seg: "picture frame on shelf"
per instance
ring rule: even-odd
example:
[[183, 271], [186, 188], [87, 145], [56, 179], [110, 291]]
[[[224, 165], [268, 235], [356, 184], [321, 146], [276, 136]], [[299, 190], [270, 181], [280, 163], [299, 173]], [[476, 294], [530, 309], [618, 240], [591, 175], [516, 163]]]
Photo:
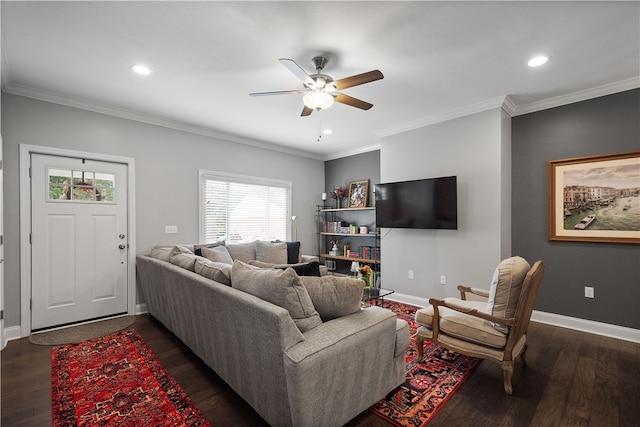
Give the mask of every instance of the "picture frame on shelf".
[[353, 181], [349, 183], [348, 208], [362, 208], [367, 207], [368, 199], [368, 194], [369, 180], [367, 179], [365, 180]]
[[640, 244], [640, 168], [640, 151], [617, 153], [548, 161], [548, 241], [565, 241]]

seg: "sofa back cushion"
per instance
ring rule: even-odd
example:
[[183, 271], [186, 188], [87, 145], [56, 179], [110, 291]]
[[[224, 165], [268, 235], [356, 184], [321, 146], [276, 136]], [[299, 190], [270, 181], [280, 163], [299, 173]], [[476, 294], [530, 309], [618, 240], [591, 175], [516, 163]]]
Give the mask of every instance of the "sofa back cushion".
[[278, 269], [264, 269], [252, 266], [237, 260], [233, 263], [231, 278], [232, 287], [251, 294], [271, 303], [286, 309], [296, 325], [303, 333], [320, 325], [322, 321], [311, 300], [307, 291], [298, 275], [291, 269], [282, 270]]
[[202, 244], [194, 244], [194, 254], [200, 256], [204, 256], [202, 252], [203, 247], [204, 248], [213, 248], [219, 246], [224, 246], [225, 244], [225, 240], [219, 240], [217, 241], [212, 243]]
[[226, 247], [230, 255], [233, 260], [238, 260], [246, 263], [250, 261], [256, 259], [256, 246], [255, 242], [251, 242], [247, 243], [239, 243], [227, 244]]
[[221, 245], [210, 248], [204, 247], [200, 249], [203, 257], [214, 262], [223, 263], [230, 265], [233, 264], [233, 260], [226, 247]]
[[323, 321], [327, 321], [354, 313], [360, 310], [364, 285], [365, 281], [351, 277], [327, 276], [319, 277], [306, 276], [300, 278], [308, 293], [315, 308]]
[[288, 256], [288, 251], [286, 242], [272, 242], [259, 240], [255, 242], [256, 246], [256, 255], [255, 260], [267, 263], [280, 264], [287, 264]]
[[173, 264], [179, 266], [183, 268], [191, 271], [195, 271], [195, 262], [198, 257], [188, 248], [180, 245], [175, 245], [171, 252], [169, 261]]
[[225, 285], [231, 285], [231, 265], [225, 263], [215, 262], [199, 256], [195, 263], [195, 272], [200, 275]]
[[[515, 256], [504, 260], [499, 264], [494, 273], [490, 289], [486, 312], [497, 317], [510, 318], [514, 316], [524, 279], [530, 268], [529, 262], [519, 256]], [[506, 333], [506, 327], [499, 325], [493, 325], [499, 330]]]
[[173, 248], [173, 246], [165, 246], [159, 245], [152, 248], [149, 256], [153, 258], [168, 262], [170, 262], [170, 259]]

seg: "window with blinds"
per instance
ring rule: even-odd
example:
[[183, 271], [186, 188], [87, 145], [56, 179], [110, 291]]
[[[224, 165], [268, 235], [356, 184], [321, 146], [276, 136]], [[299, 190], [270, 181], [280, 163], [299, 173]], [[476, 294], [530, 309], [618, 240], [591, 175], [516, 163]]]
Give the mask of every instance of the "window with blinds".
[[245, 176], [233, 175], [204, 171], [200, 171], [200, 233], [202, 242], [209, 243], [225, 238], [228, 243], [243, 242], [263, 239], [268, 240], [288, 240], [288, 225], [291, 183], [286, 181], [279, 181]]

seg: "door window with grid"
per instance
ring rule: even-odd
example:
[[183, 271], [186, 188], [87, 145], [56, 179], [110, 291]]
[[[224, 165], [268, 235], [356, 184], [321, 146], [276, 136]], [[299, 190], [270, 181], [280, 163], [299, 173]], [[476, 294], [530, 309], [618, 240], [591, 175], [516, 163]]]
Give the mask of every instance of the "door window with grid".
[[256, 240], [288, 240], [288, 224], [291, 186], [291, 182], [205, 171], [200, 171], [200, 238], [202, 243], [211, 243], [225, 238], [228, 243], [245, 242]]

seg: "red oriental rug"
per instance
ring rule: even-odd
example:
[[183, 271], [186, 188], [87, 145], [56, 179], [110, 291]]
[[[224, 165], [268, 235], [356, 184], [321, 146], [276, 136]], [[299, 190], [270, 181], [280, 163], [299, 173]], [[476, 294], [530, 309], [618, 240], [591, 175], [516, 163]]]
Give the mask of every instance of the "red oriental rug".
[[52, 369], [52, 425], [57, 426], [211, 426], [175, 380], [168, 372], [135, 330], [127, 330], [99, 338], [78, 343], [55, 347], [51, 349]]
[[405, 382], [369, 409], [373, 412], [396, 426], [407, 426], [416, 427], [426, 425], [435, 415], [468, 377], [481, 360], [450, 351], [431, 343], [425, 343], [423, 362], [419, 363], [415, 360], [417, 356], [417, 351], [415, 347], [415, 333], [418, 326], [413, 318], [418, 307], [391, 301], [384, 301], [381, 305], [397, 313], [398, 317], [407, 321], [411, 331], [411, 344], [406, 353], [407, 372]]

